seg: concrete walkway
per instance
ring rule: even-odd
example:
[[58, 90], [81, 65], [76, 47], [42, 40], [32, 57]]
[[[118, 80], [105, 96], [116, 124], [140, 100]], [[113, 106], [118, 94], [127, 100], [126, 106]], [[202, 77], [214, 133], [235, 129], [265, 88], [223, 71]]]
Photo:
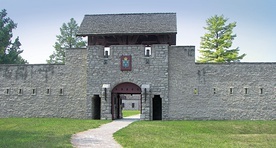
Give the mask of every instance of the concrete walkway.
[[105, 124], [99, 127], [100, 128], [93, 129], [75, 134], [71, 137], [71, 142], [73, 146], [73, 147], [80, 148], [92, 148], [90, 147], [97, 148], [122, 148], [122, 146], [115, 141], [113, 137], [113, 133], [127, 126], [133, 122], [136, 121], [140, 120], [140, 115], [136, 115], [134, 116], [126, 117], [122, 119], [112, 121], [112, 122]]

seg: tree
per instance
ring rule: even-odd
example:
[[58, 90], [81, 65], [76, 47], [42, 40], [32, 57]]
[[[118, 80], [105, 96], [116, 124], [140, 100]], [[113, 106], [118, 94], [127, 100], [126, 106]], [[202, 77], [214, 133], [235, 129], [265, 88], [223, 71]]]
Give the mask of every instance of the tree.
[[241, 60], [246, 55], [244, 54], [243, 54], [239, 56], [239, 49], [238, 47], [234, 49], [230, 49], [232, 45], [232, 42], [236, 36], [236, 34], [232, 34], [233, 32], [233, 28], [236, 27], [236, 22], [230, 23], [226, 25], [226, 22], [229, 20], [223, 16], [224, 15], [218, 16], [216, 15], [206, 20], [207, 25], [208, 26], [203, 28], [208, 31], [207, 32], [201, 39], [200, 48], [199, 52], [201, 53], [201, 56], [198, 62], [206, 63], [209, 62], [217, 63], [234, 62]]
[[55, 50], [52, 55], [49, 56], [50, 60], [45, 60], [50, 64], [64, 64], [65, 62], [65, 49], [68, 48], [81, 48], [86, 46], [86, 42], [82, 40], [82, 38], [81, 37], [77, 37], [76, 34], [79, 28], [78, 24], [76, 22], [72, 17], [69, 22], [67, 24], [63, 23], [62, 27], [60, 29], [60, 35], [57, 35], [57, 41], [54, 46]]
[[20, 50], [21, 43], [19, 41], [19, 37], [18, 37], [12, 42], [11, 40], [13, 36], [12, 31], [14, 29], [17, 27], [17, 24], [12, 21], [8, 16], [7, 18], [7, 13], [5, 9], [3, 9], [0, 13], [0, 64], [26, 64], [27, 62], [27, 61], [23, 59], [20, 55], [23, 51], [24, 50]]

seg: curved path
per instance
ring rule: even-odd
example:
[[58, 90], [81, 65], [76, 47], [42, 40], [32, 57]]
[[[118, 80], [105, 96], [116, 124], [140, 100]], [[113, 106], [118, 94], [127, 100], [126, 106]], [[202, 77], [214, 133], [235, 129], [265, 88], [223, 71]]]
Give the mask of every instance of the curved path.
[[92, 148], [90, 147], [97, 148], [121, 148], [122, 146], [115, 141], [113, 137], [113, 133], [127, 126], [133, 122], [136, 121], [140, 120], [140, 115], [136, 115], [134, 116], [126, 117], [122, 119], [112, 121], [112, 122], [105, 124], [99, 127], [100, 128], [93, 129], [75, 134], [71, 137], [71, 142], [73, 145], [73, 147], [82, 148]]

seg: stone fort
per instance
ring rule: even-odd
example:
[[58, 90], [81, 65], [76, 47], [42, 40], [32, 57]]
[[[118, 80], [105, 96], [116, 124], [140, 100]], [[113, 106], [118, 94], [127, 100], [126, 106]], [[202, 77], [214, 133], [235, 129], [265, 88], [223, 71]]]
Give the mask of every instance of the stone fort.
[[276, 116], [276, 63], [246, 63], [240, 62], [219, 64], [211, 63], [204, 64], [195, 62], [195, 46], [176, 46], [176, 39], [177, 29], [175, 13], [133, 13], [129, 14], [113, 14], [85, 15], [77, 35], [88, 37], [88, 45], [86, 49], [66, 49], [66, 64], [38, 64], [16, 65], [0, 65], [0, 117], [49, 117], [95, 119], [117, 119], [122, 118], [122, 95], [139, 95], [141, 103], [141, 120], [275, 120]]

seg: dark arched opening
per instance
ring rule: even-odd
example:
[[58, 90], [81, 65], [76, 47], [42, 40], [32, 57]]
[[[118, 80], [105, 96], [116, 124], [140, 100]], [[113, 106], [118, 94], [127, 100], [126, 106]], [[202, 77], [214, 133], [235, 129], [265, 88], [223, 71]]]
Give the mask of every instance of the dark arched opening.
[[161, 99], [160, 95], [154, 95], [154, 98], [152, 98], [152, 104], [153, 116], [153, 120], [162, 120], [162, 97]]
[[100, 99], [99, 95], [94, 95], [92, 98], [92, 119], [100, 119], [101, 118], [100, 113], [101, 115], [101, 97]]

